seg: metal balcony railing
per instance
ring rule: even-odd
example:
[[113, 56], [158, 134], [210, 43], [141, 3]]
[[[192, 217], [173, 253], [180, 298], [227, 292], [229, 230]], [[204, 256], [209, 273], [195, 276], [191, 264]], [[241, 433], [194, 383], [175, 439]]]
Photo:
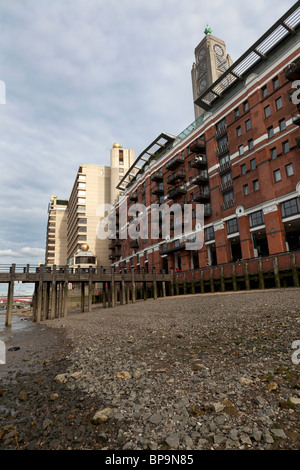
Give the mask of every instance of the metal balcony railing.
[[184, 163], [184, 156], [180, 154], [178, 154], [166, 163], [166, 168], [167, 170], [171, 170], [176, 168], [180, 165]]
[[191, 162], [191, 167], [194, 168], [200, 168], [206, 165], [207, 163], [207, 159], [206, 155], [202, 154], [196, 156], [195, 157]]
[[186, 173], [184, 169], [183, 169], [175, 172], [168, 176], [167, 180], [167, 184], [173, 184], [177, 181], [181, 181], [185, 179], [186, 175]]

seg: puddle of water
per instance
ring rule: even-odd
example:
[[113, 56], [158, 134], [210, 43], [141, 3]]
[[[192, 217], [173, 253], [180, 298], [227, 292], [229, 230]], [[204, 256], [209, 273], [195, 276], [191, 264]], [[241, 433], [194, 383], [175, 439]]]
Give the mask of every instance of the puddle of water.
[[5, 324], [6, 317], [6, 313], [0, 312], [0, 340], [7, 342], [11, 340], [18, 332], [28, 331], [35, 326], [30, 318], [16, 315], [12, 315], [12, 322], [11, 327], [7, 327]]

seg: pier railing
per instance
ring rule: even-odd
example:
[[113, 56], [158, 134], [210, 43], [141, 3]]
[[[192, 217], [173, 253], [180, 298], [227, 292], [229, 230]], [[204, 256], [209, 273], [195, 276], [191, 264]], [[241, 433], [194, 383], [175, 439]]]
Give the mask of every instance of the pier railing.
[[79, 284], [81, 291], [81, 310], [84, 311], [86, 294], [88, 298], [88, 311], [92, 311], [92, 301], [96, 286], [101, 286], [101, 302], [104, 308], [117, 306], [118, 300], [121, 305], [131, 302], [136, 302], [137, 298], [147, 299], [149, 291], [155, 300], [160, 296], [184, 294], [189, 293], [198, 293], [245, 289], [294, 286], [299, 288], [300, 251], [294, 251], [262, 257], [184, 271], [180, 271], [171, 269], [167, 272], [153, 268], [148, 270], [136, 266], [130, 268], [106, 266], [87, 267], [54, 266], [48, 267], [44, 265], [35, 266], [29, 265], [0, 265], [0, 283], [8, 283], [6, 323], [10, 327], [11, 322], [14, 287], [14, 282], [33, 283], [35, 287], [33, 298], [33, 313], [35, 322], [68, 315], [68, 296], [71, 285]]

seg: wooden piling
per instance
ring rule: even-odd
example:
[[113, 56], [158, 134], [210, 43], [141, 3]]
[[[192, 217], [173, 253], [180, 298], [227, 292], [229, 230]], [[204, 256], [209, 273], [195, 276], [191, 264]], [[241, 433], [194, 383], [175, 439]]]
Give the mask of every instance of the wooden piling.
[[10, 280], [8, 284], [7, 304], [6, 313], [6, 318], [5, 325], [9, 327], [11, 326], [12, 320], [13, 296], [14, 298], [14, 284], [15, 264], [12, 264], [11, 271], [11, 275]]

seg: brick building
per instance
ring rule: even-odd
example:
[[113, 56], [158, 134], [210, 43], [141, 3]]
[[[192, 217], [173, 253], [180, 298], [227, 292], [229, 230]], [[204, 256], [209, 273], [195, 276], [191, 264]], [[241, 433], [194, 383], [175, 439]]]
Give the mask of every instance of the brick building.
[[[163, 269], [177, 268], [182, 271], [244, 259], [248, 259], [300, 249], [300, 105], [300, 94], [297, 90], [300, 78], [300, 10], [298, 2], [236, 61], [227, 67], [213, 83], [209, 85], [194, 102], [203, 110], [202, 114], [177, 137], [163, 132], [141, 153], [117, 187], [123, 191], [123, 195], [114, 206], [116, 213], [122, 214], [122, 220], [116, 219], [118, 230], [110, 245], [110, 258], [114, 266]], [[130, 237], [123, 239], [122, 230], [127, 230], [135, 215], [120, 209], [123, 204], [128, 204], [128, 209], [138, 202], [147, 208], [139, 217], [151, 218], [151, 205], [155, 203], [171, 205], [175, 202], [185, 208], [187, 204], [191, 209], [188, 215], [191, 231], [197, 232], [197, 205], [202, 204], [204, 212], [204, 244], [200, 249], [186, 250], [186, 243], [194, 237], [175, 233], [178, 222], [181, 226], [183, 221], [171, 216], [169, 237], [163, 238], [164, 218], [159, 219], [159, 238], [153, 238], [149, 233], [135, 240]], [[113, 214], [110, 219], [114, 227], [115, 219]]]

